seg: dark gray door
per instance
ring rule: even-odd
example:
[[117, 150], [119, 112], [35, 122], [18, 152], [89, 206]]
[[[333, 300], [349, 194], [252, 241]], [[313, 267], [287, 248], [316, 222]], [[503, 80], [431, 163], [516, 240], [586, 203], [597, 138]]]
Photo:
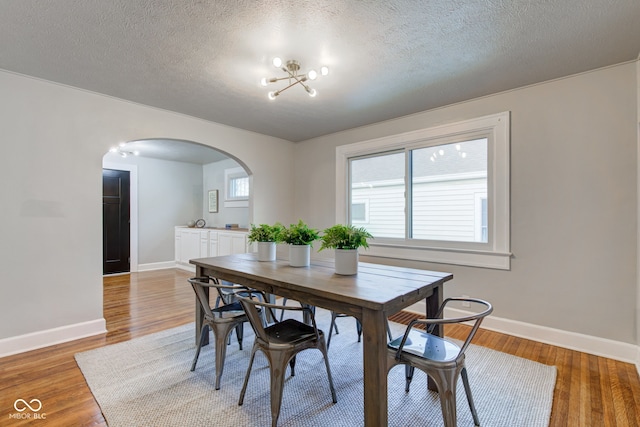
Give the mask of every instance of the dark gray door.
[[103, 274], [130, 272], [130, 179], [128, 171], [103, 169]]

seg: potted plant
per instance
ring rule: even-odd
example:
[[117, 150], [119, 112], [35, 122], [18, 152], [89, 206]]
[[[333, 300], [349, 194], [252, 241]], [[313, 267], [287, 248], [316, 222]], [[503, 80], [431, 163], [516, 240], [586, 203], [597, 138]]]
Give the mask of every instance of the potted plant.
[[296, 267], [304, 267], [310, 265], [310, 252], [311, 244], [320, 237], [317, 230], [311, 228], [300, 219], [297, 224], [292, 224], [288, 227], [283, 229], [281, 235], [282, 241], [289, 244], [289, 261], [291, 266]]
[[361, 247], [367, 248], [369, 247], [367, 239], [374, 237], [364, 228], [347, 225], [338, 224], [324, 230], [320, 239], [322, 243], [319, 251], [326, 249], [335, 249], [335, 268], [336, 274], [347, 275], [352, 275], [357, 274], [359, 254], [357, 249]]
[[257, 242], [258, 253], [257, 257], [259, 261], [274, 261], [276, 256], [276, 243], [281, 242], [281, 235], [284, 228], [280, 223], [273, 224], [275, 225], [261, 224], [258, 226], [252, 225], [248, 237], [249, 243]]

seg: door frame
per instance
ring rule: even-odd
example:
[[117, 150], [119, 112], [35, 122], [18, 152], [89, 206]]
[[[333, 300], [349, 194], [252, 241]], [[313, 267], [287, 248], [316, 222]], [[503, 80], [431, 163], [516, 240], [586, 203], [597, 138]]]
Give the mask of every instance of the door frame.
[[108, 169], [124, 171], [128, 171], [130, 174], [130, 272], [138, 272], [138, 190], [137, 165], [112, 163], [103, 161], [102, 169]]

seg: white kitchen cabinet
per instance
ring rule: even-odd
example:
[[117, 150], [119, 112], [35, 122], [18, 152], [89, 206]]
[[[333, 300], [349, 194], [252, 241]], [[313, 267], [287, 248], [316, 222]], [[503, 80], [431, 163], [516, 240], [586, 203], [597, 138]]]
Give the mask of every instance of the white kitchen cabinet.
[[208, 257], [209, 247], [209, 231], [207, 230], [184, 227], [175, 227], [175, 258], [176, 266], [183, 268], [187, 266], [190, 271], [193, 267], [189, 262], [190, 259], [201, 258]]
[[247, 233], [241, 232], [230, 232], [218, 231], [218, 256], [228, 255], [232, 254], [245, 253], [247, 252]]
[[214, 231], [210, 231], [209, 234], [209, 248], [208, 255], [209, 257], [213, 257], [218, 256], [218, 233]]
[[175, 227], [175, 261], [177, 267], [193, 271], [194, 266], [188, 263], [190, 259], [201, 258], [218, 256], [248, 252], [249, 248], [248, 243], [248, 233], [245, 231], [236, 231], [190, 228], [182, 226]]

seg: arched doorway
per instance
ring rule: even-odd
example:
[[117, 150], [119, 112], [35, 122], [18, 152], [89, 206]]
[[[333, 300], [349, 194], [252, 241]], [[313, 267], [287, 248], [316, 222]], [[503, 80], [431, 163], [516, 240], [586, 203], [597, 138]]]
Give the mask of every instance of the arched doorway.
[[[130, 175], [130, 272], [172, 267], [174, 262], [173, 228], [185, 224], [202, 218], [210, 226], [223, 226], [228, 223], [237, 223], [247, 227], [252, 218], [251, 173], [242, 161], [229, 154], [217, 149], [190, 141], [160, 138], [151, 138], [127, 142], [114, 148], [103, 157], [103, 169], [127, 171]], [[248, 178], [249, 193], [246, 205], [242, 206], [227, 205], [225, 201], [224, 170], [242, 170]], [[217, 212], [210, 212], [208, 205], [209, 193], [213, 190], [218, 190], [220, 207]]]

